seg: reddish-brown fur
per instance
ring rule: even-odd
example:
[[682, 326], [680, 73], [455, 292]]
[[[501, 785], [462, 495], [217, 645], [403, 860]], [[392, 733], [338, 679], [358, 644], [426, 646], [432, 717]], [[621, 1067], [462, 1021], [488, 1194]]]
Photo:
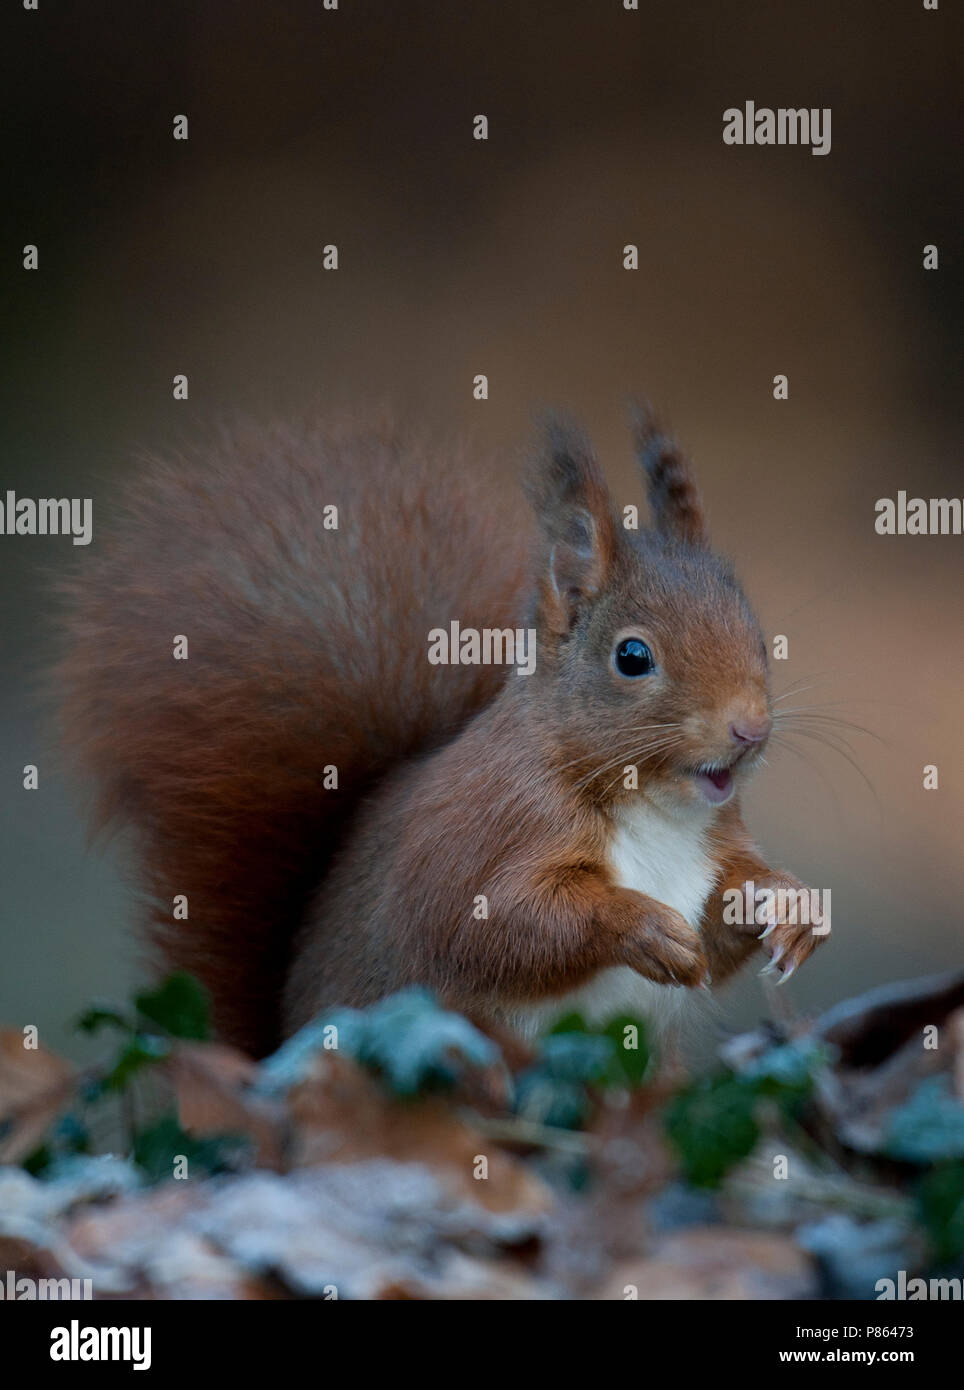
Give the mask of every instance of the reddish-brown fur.
[[[735, 699], [766, 705], [766, 660], [756, 623], [725, 566], [704, 550], [705, 532], [698, 496], [679, 453], [661, 444], [649, 476], [650, 496], [665, 535], [634, 540], [621, 532], [590, 448], [578, 434], [555, 427], [545, 460], [530, 479], [529, 493], [542, 522], [541, 560], [537, 563], [539, 664], [531, 678], [512, 676], [458, 739], [385, 781], [358, 817], [355, 831], [319, 892], [299, 941], [288, 986], [286, 1018], [291, 1029], [339, 999], [365, 1004], [406, 983], [429, 983], [448, 1002], [483, 1019], [498, 1019], [520, 1004], [564, 993], [605, 967], [624, 964], [661, 983], [700, 984], [708, 971], [716, 983], [725, 978], [753, 951], [759, 930], [723, 926], [721, 894], [752, 876], [759, 887], [796, 884], [763, 865], [733, 803], [721, 809], [711, 836], [721, 876], [698, 935], [675, 910], [613, 882], [606, 853], [615, 806], [629, 797], [619, 778], [585, 779], [614, 748], [633, 748], [622, 690], [613, 690], [607, 660], [612, 634], [637, 615], [663, 636], [675, 679], [660, 716]], [[783, 928], [770, 948], [782, 948], [785, 963], [809, 953], [814, 938]], [[660, 755], [640, 760], [640, 776], [650, 788], [677, 775]], [[488, 916], [481, 920], [473, 911], [478, 894], [486, 895]]]
[[[348, 826], [358, 798], [396, 761], [442, 742], [495, 693], [506, 672], [496, 667], [451, 667], [443, 684], [425, 658], [425, 632], [457, 613], [466, 625], [510, 623], [527, 566], [527, 536], [515, 513], [455, 455], [431, 454], [392, 431], [340, 434], [246, 429], [220, 439], [203, 457], [156, 468], [129, 488], [124, 515], [100, 556], [78, 571], [72, 585], [71, 648], [63, 667], [65, 737], [100, 785], [99, 820], [135, 826], [157, 945], [167, 963], [196, 973], [213, 994], [218, 1032], [253, 1052], [262, 1053], [279, 1040], [281, 995], [294, 929]], [[172, 922], [172, 897], [188, 896], [189, 920]], [[322, 508], [338, 505], [340, 530], [323, 530]], [[172, 659], [176, 634], [189, 637], [189, 660]], [[323, 790], [324, 767], [338, 766], [338, 790]]]
[[[768, 709], [766, 662], [755, 620], [726, 566], [708, 553], [702, 510], [685, 462], [643, 414], [636, 429], [658, 531], [634, 537], [619, 527], [603, 478], [584, 439], [558, 426], [527, 481], [539, 528], [507, 490], [485, 489], [462, 456], [431, 454], [395, 434], [245, 433], [224, 439], [205, 461], [162, 468], [131, 488], [128, 517], [107, 551], [75, 581], [71, 652], [64, 665], [66, 734], [102, 787], [101, 818], [131, 821], [140, 834], [157, 940], [167, 961], [196, 972], [213, 993], [219, 1032], [255, 1053], [266, 1049], [285, 1032], [327, 1003], [363, 1004], [412, 981], [434, 986], [447, 1001], [491, 1020], [512, 1004], [560, 994], [609, 964], [627, 964], [654, 980], [693, 985], [730, 974], [753, 949], [757, 930], [722, 926], [718, 894], [746, 879], [792, 885], [762, 864], [732, 801], [717, 814], [711, 833], [720, 879], [699, 934], [674, 909], [614, 883], [606, 856], [614, 817], [628, 797], [615, 764], [635, 760], [647, 795], [673, 797], [737, 712]], [[531, 677], [501, 667], [428, 664], [427, 633], [455, 619], [465, 628], [537, 627], [539, 663]], [[662, 654], [660, 679], [632, 696], [612, 674], [610, 655], [615, 632], [643, 624]], [[641, 712], [646, 724], [690, 721], [669, 754], [638, 749]], [[782, 927], [766, 944], [796, 964], [815, 939]], [[322, 530], [322, 507], [339, 506], [340, 530]], [[171, 899], [188, 896], [190, 919], [172, 922]], [[190, 638], [189, 661], [171, 658], [175, 634]], [[322, 789], [328, 765], [338, 767], [338, 791]], [[479, 894], [489, 898], [486, 920], [472, 913]]]

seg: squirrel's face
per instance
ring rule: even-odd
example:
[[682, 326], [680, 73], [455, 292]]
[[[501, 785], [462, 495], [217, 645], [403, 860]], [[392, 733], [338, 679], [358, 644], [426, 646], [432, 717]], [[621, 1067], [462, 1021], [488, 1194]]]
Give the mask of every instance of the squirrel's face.
[[772, 725], [766, 650], [758, 623], [726, 566], [713, 555], [650, 536], [621, 539], [608, 582], [576, 622], [567, 639], [556, 644], [552, 675], [556, 728], [564, 726], [570, 751], [576, 745], [587, 754], [579, 772], [591, 794], [610, 799], [642, 791], [667, 806], [724, 804], [760, 758]]
[[723, 804], [759, 760], [772, 726], [766, 647], [759, 625], [728, 566], [709, 551], [700, 499], [677, 448], [655, 432], [647, 416], [640, 422], [638, 440], [656, 523], [654, 531], [639, 533], [623, 530], [589, 448], [577, 434], [555, 430], [549, 456], [530, 488], [546, 535], [539, 607], [540, 685], [547, 699], [561, 767], [593, 801], [615, 801], [644, 793], [670, 809]]

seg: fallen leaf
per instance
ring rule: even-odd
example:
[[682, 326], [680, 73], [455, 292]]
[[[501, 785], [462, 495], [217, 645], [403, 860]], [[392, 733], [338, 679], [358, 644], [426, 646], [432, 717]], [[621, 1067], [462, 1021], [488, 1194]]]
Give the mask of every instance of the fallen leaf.
[[180, 1125], [188, 1133], [199, 1136], [227, 1134], [245, 1136], [253, 1142], [257, 1166], [279, 1170], [283, 1164], [284, 1108], [278, 1101], [252, 1092], [251, 1085], [257, 1074], [257, 1065], [236, 1049], [221, 1044], [198, 1042], [177, 1042], [163, 1067], [174, 1088]]
[[[531, 1218], [548, 1212], [552, 1204], [549, 1190], [536, 1176], [492, 1139], [485, 1138], [457, 1117], [443, 1097], [400, 1100], [385, 1093], [375, 1080], [348, 1058], [334, 1052], [316, 1052], [304, 1077], [288, 1094], [292, 1126], [289, 1161], [294, 1169], [321, 1163], [345, 1163], [388, 1155], [400, 1162], [425, 1162], [439, 1177], [447, 1189], [495, 1214], [504, 1213], [509, 1228], [518, 1215], [526, 1229]], [[487, 1177], [476, 1176], [484, 1167]]]
[[840, 1066], [851, 1069], [878, 1066], [912, 1039], [920, 1039], [926, 1025], [941, 1025], [950, 1014], [964, 1006], [964, 973], [946, 973], [882, 986], [840, 1003], [816, 1020], [811, 1029], [811, 1036], [831, 1043], [838, 1050]]
[[622, 1262], [614, 1269], [595, 1297], [604, 1300], [624, 1300], [633, 1296], [641, 1300], [771, 1300], [815, 1298], [817, 1290], [813, 1261], [786, 1235], [712, 1226], [689, 1228], [666, 1237], [646, 1258]]
[[381, 1158], [326, 1165], [283, 1176], [255, 1172], [211, 1188], [209, 1203], [192, 1224], [212, 1243], [253, 1273], [277, 1277], [297, 1295], [321, 1298], [355, 1299], [549, 1297], [552, 1290], [505, 1256], [500, 1244], [505, 1228], [479, 1205], [462, 1200], [437, 1173], [424, 1164]]
[[22, 1031], [3, 1028], [0, 1032], [0, 1163], [12, 1163], [21, 1160], [39, 1145], [49, 1125], [59, 1112], [66, 1097], [70, 1094], [76, 1073], [68, 1063], [44, 1047], [27, 1048]]

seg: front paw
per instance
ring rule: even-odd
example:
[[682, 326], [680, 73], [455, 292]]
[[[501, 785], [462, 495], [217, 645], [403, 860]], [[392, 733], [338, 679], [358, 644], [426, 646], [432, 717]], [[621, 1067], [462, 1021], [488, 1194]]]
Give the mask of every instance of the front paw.
[[795, 971], [830, 934], [829, 894], [816, 892], [808, 888], [793, 876], [779, 871], [773, 871], [765, 877], [755, 880], [753, 920], [747, 923], [747, 929], [757, 936], [770, 959], [761, 974], [768, 977], [776, 975], [778, 984], [784, 984]]
[[707, 961], [701, 937], [680, 913], [662, 904], [654, 903], [652, 907], [646, 908], [629, 929], [621, 933], [617, 953], [619, 962], [629, 966], [643, 976], [660, 984], [678, 986], [699, 987], [708, 985]]

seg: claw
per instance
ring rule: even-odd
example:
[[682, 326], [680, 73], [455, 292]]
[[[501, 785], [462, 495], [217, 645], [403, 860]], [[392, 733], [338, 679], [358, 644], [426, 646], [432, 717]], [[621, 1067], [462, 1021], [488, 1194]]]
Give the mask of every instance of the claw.
[[776, 982], [778, 987], [783, 985], [791, 978], [797, 967], [798, 962], [795, 960], [791, 960], [783, 972], [780, 979]]
[[758, 936], [758, 940], [764, 940], [773, 932], [778, 924], [776, 921], [772, 921]]
[[777, 973], [780, 962], [784, 955], [784, 951], [781, 947], [771, 959], [767, 965], [759, 972], [761, 976], [768, 977]]

